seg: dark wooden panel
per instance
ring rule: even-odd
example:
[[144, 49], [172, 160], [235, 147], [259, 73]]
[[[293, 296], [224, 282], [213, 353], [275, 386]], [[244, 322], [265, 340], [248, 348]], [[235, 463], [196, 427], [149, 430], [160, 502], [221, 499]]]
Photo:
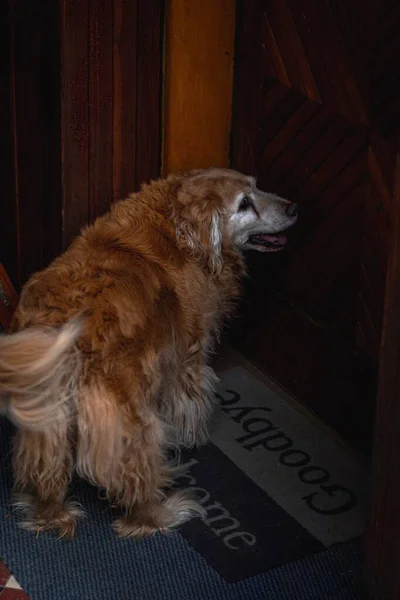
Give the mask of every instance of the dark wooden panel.
[[[329, 0], [323, 0], [317, 3], [312, 0], [307, 0], [300, 5], [294, 0], [289, 0], [290, 8], [294, 11], [302, 10], [302, 18], [315, 46], [312, 51], [306, 51], [307, 58], [319, 56], [322, 63], [322, 70], [326, 74], [325, 81], [329, 80], [329, 88], [319, 92], [323, 102], [327, 102], [333, 111], [338, 113], [355, 122], [365, 122], [367, 118], [367, 111], [366, 104], [368, 99], [363, 96], [362, 91], [365, 86], [360, 84], [360, 80], [367, 78], [367, 58], [368, 48], [364, 48], [364, 54], [358, 57], [357, 62], [353, 61], [353, 56], [346, 42], [346, 34], [342, 32], [344, 21], [337, 21], [332, 14]], [[370, 3], [363, 5], [363, 12], [367, 13], [371, 10]], [[299, 30], [299, 37], [303, 32]]]
[[400, 24], [400, 11], [398, 7], [398, 3], [392, 0], [384, 0], [378, 17], [378, 29], [374, 51], [371, 60], [372, 106], [372, 125], [375, 132], [384, 138], [391, 139], [396, 143], [400, 130], [400, 112], [398, 106], [398, 84], [400, 77], [400, 46], [398, 32]]
[[[391, 176], [393, 172], [393, 157], [388, 146], [380, 141], [394, 121], [394, 102], [388, 91], [393, 88], [399, 62], [387, 16], [388, 1], [364, 3], [360, 0], [320, 1], [273, 0], [253, 3], [238, 2], [237, 62], [235, 72], [235, 110], [233, 114], [231, 159], [233, 167], [250, 171], [258, 177], [260, 187], [298, 201], [300, 220], [291, 234], [291, 244], [284, 254], [270, 258], [253, 256], [249, 258], [251, 276], [256, 283], [247, 294], [249, 309], [235, 326], [233, 337], [262, 366], [321, 416], [344, 433], [346, 413], [340, 402], [336, 407], [343, 417], [334, 417], [333, 396], [328, 399], [312, 382], [317, 370], [323, 372], [327, 388], [334, 389], [337, 369], [350, 369], [355, 352], [363, 362], [372, 390], [378, 362], [384, 279], [390, 226], [387, 217], [391, 209]], [[363, 407], [359, 425], [364, 441], [370, 435], [374, 398], [370, 397], [368, 406]], [[282, 313], [272, 302], [269, 316], [255, 297], [262, 297], [267, 304], [270, 294], [275, 294], [289, 307]], [[321, 353], [330, 364], [316, 366], [311, 344], [321, 347], [326, 343], [330, 348]], [[273, 357], [268, 342], [268, 327], [281, 329], [284, 335], [276, 337]], [[305, 328], [297, 326], [291, 310], [316, 329], [311, 337]], [[298, 364], [286, 361], [288, 343], [299, 349]], [[361, 411], [358, 388], [349, 386], [348, 403], [353, 393], [355, 410]], [[304, 386], [296, 383], [298, 369], [303, 373]], [[386, 42], [378, 41], [382, 27], [386, 32]], [[297, 328], [292, 334], [288, 323]]]
[[[268, 169], [273, 161], [288, 147], [291, 142], [306, 126], [316, 112], [319, 105], [313, 102], [309, 102], [305, 101], [293, 114], [288, 116], [286, 121], [276, 133], [273, 138], [268, 140], [268, 143], [263, 150], [259, 158], [259, 163]], [[264, 144], [264, 139], [262, 143]]]
[[393, 214], [394, 234], [390, 249], [389, 258], [380, 370], [377, 417], [375, 430], [373, 495], [372, 512], [366, 537], [365, 580], [367, 584], [370, 598], [374, 600], [397, 600], [400, 596], [400, 572], [399, 568], [400, 554], [400, 523], [399, 500], [400, 490], [398, 474], [400, 470], [399, 432], [400, 428], [400, 318], [399, 314], [400, 298], [400, 147], [398, 145], [395, 189], [394, 193], [395, 209]]
[[11, 69], [12, 59], [12, 52], [10, 18], [10, 8], [9, 3], [3, 2], [0, 7], [0, 134], [0, 169], [3, 199], [1, 203], [0, 234], [0, 261], [4, 266], [15, 287], [19, 287], [20, 280], [19, 263], [19, 248], [17, 214], [17, 198], [15, 186], [14, 165], [14, 88], [13, 73]]
[[371, 351], [375, 348], [373, 360], [379, 362], [379, 345], [375, 342], [380, 340], [385, 286], [385, 278], [388, 253], [392, 243], [394, 213], [396, 209], [393, 192], [397, 141], [400, 134], [400, 113], [399, 109], [400, 95], [398, 84], [400, 76], [400, 40], [398, 34], [400, 23], [400, 6], [392, 0], [382, 0], [377, 6], [375, 36], [370, 64], [371, 98], [368, 168], [370, 179], [370, 189], [367, 199], [364, 241], [361, 259], [365, 279], [371, 291], [369, 302], [364, 291], [360, 293], [360, 316], [363, 333], [369, 345], [363, 346], [361, 335], [357, 340], [358, 346], [371, 357]]
[[136, 189], [136, 125], [137, 103], [136, 91], [137, 73], [137, 55], [138, 51], [137, 38], [137, 18], [138, 2], [134, 0], [114, 0], [114, 15], [113, 86], [114, 93], [113, 102], [114, 121], [113, 130], [113, 180], [114, 184], [113, 195], [114, 200], [125, 196], [130, 192]]
[[62, 156], [60, 152], [62, 131], [61, 124], [61, 108], [60, 101], [61, 75], [59, 55], [61, 33], [60, 28], [61, 11], [60, 4], [49, 0], [46, 4], [46, 16], [43, 20], [45, 30], [44, 35], [46, 42], [40, 61], [41, 80], [44, 92], [41, 98], [41, 118], [45, 123], [42, 134], [46, 141], [44, 145], [43, 196], [43, 229], [44, 233], [43, 246], [43, 264], [47, 265], [62, 249], [62, 230], [63, 226], [62, 209]]
[[89, 0], [61, 0], [62, 14], [61, 19], [61, 59], [62, 71], [61, 92], [62, 154], [63, 235], [63, 246], [66, 247], [79, 232], [82, 225], [88, 221], [89, 217], [89, 65], [88, 49], [89, 13]]
[[[228, 340], [249, 359], [318, 416], [323, 418], [335, 431], [350, 443], [366, 454], [370, 451], [375, 392], [373, 383], [375, 374], [367, 364], [350, 351], [345, 342], [331, 331], [321, 327], [297, 310], [282, 296], [270, 291], [267, 278], [263, 287], [260, 282], [250, 278], [247, 284], [246, 297], [240, 311], [240, 318], [230, 332]], [[264, 263], [264, 272], [269, 268]]]
[[[43, 13], [39, 5], [20, 1], [11, 2], [14, 73], [14, 82], [15, 140], [15, 161], [18, 199], [20, 250], [21, 254], [21, 276], [24, 280], [43, 263], [43, 223], [42, 219], [43, 209], [43, 150], [40, 142], [43, 122], [41, 111], [40, 100], [44, 92], [41, 88], [43, 82], [40, 77], [40, 63], [43, 50]], [[29, 53], [25, 49], [25, 42], [29, 40]], [[29, 111], [26, 102], [29, 97]]]
[[[353, 268], [353, 278], [359, 278], [360, 268], [359, 248], [364, 225], [364, 213], [368, 166], [367, 132], [342, 117], [331, 113], [328, 107], [303, 99], [303, 103], [298, 103], [298, 93], [288, 89], [280, 101], [284, 111], [278, 112], [275, 108], [269, 118], [275, 127], [269, 125], [265, 135], [264, 124], [260, 126], [260, 145], [265, 146], [258, 158], [257, 171], [261, 186], [298, 202], [300, 206], [300, 219], [293, 237], [284, 272], [280, 278], [279, 289], [306, 314], [318, 321], [323, 317], [325, 326], [341, 328], [341, 333], [355, 345], [354, 333], [356, 325], [343, 319], [343, 311], [354, 314], [357, 301], [357, 291], [354, 286], [349, 290], [343, 307], [343, 294], [335, 294], [337, 302], [333, 301], [332, 289], [344, 286], [351, 277], [348, 269]], [[296, 101], [288, 104], [286, 98], [295, 94]], [[285, 119], [286, 106], [292, 109]], [[256, 271], [255, 277], [262, 275]], [[290, 124], [293, 128], [290, 137]], [[301, 110], [302, 116], [296, 118]], [[271, 130], [275, 135], [271, 139]]]
[[145, 6], [125, 0], [107, 0], [101, 3], [90, 0], [45, 0], [39, 4], [24, 0], [9, 0], [1, 7], [4, 51], [1, 56], [3, 66], [1, 82], [4, 126], [2, 132], [5, 158], [1, 166], [6, 194], [3, 213], [7, 227], [2, 240], [2, 260], [17, 287], [33, 272], [48, 264], [80, 231], [82, 227], [107, 209], [112, 201], [136, 189], [141, 182], [158, 175], [160, 167], [160, 127], [163, 0], [158, 0]]
[[264, 0], [239, 0], [237, 4], [236, 27], [236, 46], [235, 55], [231, 142], [231, 156], [234, 166], [240, 168], [243, 172], [256, 174], [256, 159], [258, 148], [258, 132], [260, 115], [261, 93], [263, 78], [263, 57], [262, 52], [263, 14]]
[[285, 84], [287, 79], [290, 87], [297, 90], [310, 99], [320, 101], [320, 96], [317, 85], [315, 80], [300, 37], [290, 9], [290, 3], [285, 0], [271, 0], [268, 4], [268, 11], [265, 17], [268, 24], [268, 29], [275, 42], [270, 49], [275, 51], [275, 56], [284, 67], [286, 78], [281, 82]]
[[[286, 181], [290, 182], [290, 178], [287, 174], [291, 174], [297, 163], [313, 145], [327, 130], [332, 119], [326, 107], [318, 105], [316, 106], [312, 103], [314, 109], [310, 118], [298, 129], [293, 130], [292, 138], [276, 156], [264, 164], [260, 160], [257, 171], [260, 173], [260, 184], [276, 187]], [[264, 147], [264, 143], [262, 139], [260, 146]], [[286, 93], [293, 93], [289, 91]]]
[[14, 136], [11, 151], [14, 157], [15, 195], [18, 213], [17, 221], [18, 225], [19, 266], [20, 280], [25, 281], [29, 275], [41, 267], [49, 255], [60, 250], [61, 225], [60, 196], [60, 160], [59, 151], [55, 154], [54, 149], [60, 146], [60, 130], [58, 106], [54, 103], [59, 93], [59, 68], [54, 55], [54, 48], [58, 49], [58, 24], [59, 16], [58, 5], [49, 0], [36, 4], [22, 0], [10, 0], [10, 22], [13, 82], [12, 97], [13, 122]]
[[138, 54], [137, 81], [137, 100], [136, 141], [136, 186], [158, 176], [160, 171], [161, 111], [162, 38], [161, 32], [164, 10], [164, 3], [158, 0], [153, 2], [138, 2], [137, 31], [137, 45], [140, 50]]
[[[273, 98], [273, 104], [267, 102], [268, 96], [263, 99], [262, 108], [262, 112], [265, 117], [261, 122], [262, 138], [262, 143], [267, 149], [271, 142], [277, 135], [285, 124], [292, 118], [306, 105], [310, 104], [299, 94], [288, 92], [287, 88], [281, 85], [275, 85], [271, 90], [271, 92], [279, 91]], [[269, 96], [273, 95], [270, 92]]]
[[113, 43], [114, 11], [113, 0], [103, 0], [99, 2], [95, 0], [90, 0], [89, 29], [89, 179], [89, 220], [93, 220], [108, 209], [113, 199]]

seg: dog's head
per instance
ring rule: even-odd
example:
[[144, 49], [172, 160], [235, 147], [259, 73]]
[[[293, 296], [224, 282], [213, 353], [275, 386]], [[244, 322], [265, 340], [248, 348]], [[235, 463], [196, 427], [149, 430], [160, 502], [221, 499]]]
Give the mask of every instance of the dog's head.
[[296, 204], [275, 195], [263, 192], [256, 187], [255, 179], [232, 170], [212, 168], [210, 169], [191, 171], [183, 175], [179, 180], [178, 200], [181, 207], [178, 229], [178, 234], [185, 237], [187, 244], [195, 251], [207, 251], [217, 266], [223, 245], [232, 245], [239, 250], [255, 250], [263, 252], [274, 252], [282, 249], [286, 243], [286, 238], [283, 232], [293, 225], [297, 218]]

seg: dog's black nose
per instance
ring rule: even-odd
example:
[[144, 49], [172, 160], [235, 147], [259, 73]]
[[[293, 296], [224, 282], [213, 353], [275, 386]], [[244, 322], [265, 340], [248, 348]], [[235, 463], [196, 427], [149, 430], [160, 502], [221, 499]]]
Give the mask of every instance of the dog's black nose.
[[286, 206], [285, 211], [285, 212], [288, 216], [293, 217], [297, 215], [297, 205], [295, 202], [291, 202]]

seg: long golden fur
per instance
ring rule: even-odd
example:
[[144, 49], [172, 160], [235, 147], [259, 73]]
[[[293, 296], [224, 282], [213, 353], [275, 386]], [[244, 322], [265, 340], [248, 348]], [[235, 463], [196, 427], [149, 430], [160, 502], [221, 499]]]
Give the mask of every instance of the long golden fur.
[[142, 186], [141, 191], [119, 202], [80, 235], [66, 252], [25, 284], [9, 335], [0, 337], [0, 407], [18, 427], [14, 450], [15, 489], [19, 494], [16, 504], [24, 509], [24, 527], [52, 529], [61, 535], [72, 536], [81, 513], [77, 505], [65, 501], [68, 483], [74, 470], [98, 487], [104, 488], [110, 500], [120, 506], [126, 514], [113, 524], [121, 536], [139, 536], [179, 525], [192, 516], [204, 514], [201, 506], [183, 492], [167, 492], [174, 474], [166, 459], [169, 445], [193, 446], [207, 441], [207, 423], [212, 411], [216, 378], [206, 359], [224, 318], [230, 315], [240, 291], [240, 280], [245, 271], [241, 249], [274, 250], [285, 242], [278, 234], [295, 221], [293, 205], [280, 198], [258, 191], [253, 179], [232, 171], [213, 169], [174, 176]]

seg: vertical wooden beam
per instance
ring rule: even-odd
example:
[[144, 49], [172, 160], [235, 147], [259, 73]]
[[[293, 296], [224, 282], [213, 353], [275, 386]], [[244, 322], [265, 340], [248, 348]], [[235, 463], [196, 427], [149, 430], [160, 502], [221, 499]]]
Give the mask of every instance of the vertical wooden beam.
[[163, 147], [163, 162], [162, 169], [164, 173], [210, 166], [229, 166], [229, 146], [231, 118], [235, 19], [235, 0], [204, 0], [200, 2], [191, 2], [187, 0], [170, 0], [167, 7], [165, 38], [164, 106]]
[[162, 78], [163, 22], [165, 10], [165, 0], [138, 1], [137, 34], [138, 53], [137, 58], [137, 88], [136, 139], [136, 160], [135, 164], [136, 176], [136, 189], [142, 182], [159, 177], [161, 162], [161, 140]]
[[13, 157], [14, 187], [14, 197], [4, 197], [4, 203], [16, 217], [17, 226], [13, 233], [14, 239], [4, 250], [6, 256], [3, 261], [8, 266], [7, 254], [17, 250], [17, 269], [11, 265], [10, 274], [18, 286], [52, 257], [60, 251], [61, 246], [60, 143], [59, 95], [60, 91], [59, 42], [59, 24], [60, 18], [59, 3], [48, 0], [38, 3], [33, 3], [26, 0], [9, 0], [10, 11], [8, 26], [11, 66], [10, 89], [9, 94], [13, 134], [7, 153], [11, 152]]
[[370, 598], [374, 600], [398, 600], [400, 596], [400, 513], [399, 509], [400, 487], [399, 481], [400, 467], [400, 291], [400, 143], [397, 154], [395, 178], [393, 228], [393, 237], [388, 266], [380, 365], [378, 399], [374, 445], [374, 467], [372, 511], [366, 538], [365, 578]]
[[[44, 192], [44, 158], [43, 121], [41, 113], [41, 100], [43, 96], [43, 79], [40, 72], [41, 66], [39, 61], [45, 47], [44, 26], [45, 10], [25, 1], [11, 1], [12, 33], [12, 41], [14, 68], [14, 148], [16, 183], [18, 191], [19, 227], [20, 252], [22, 258], [20, 268], [23, 281], [43, 262], [43, 228], [42, 211]], [[26, 40], [29, 40], [29, 52], [26, 51]]]
[[18, 288], [20, 284], [20, 254], [18, 234], [18, 214], [15, 169], [15, 118], [13, 52], [13, 32], [11, 28], [11, 7], [10, 2], [2, 2], [0, 6], [0, 139], [0, 175], [2, 183], [2, 195], [0, 217], [0, 261], [4, 266], [15, 287]]
[[89, 221], [93, 220], [108, 209], [113, 197], [113, 98], [114, 94], [113, 85], [113, 50], [114, 28], [114, 0], [90, 0], [89, 21], [89, 171]]
[[113, 112], [114, 125], [113, 132], [113, 201], [118, 200], [136, 189], [135, 169], [136, 161], [136, 126], [137, 104], [136, 90], [137, 86], [137, 61], [138, 49], [137, 42], [138, 0], [114, 0], [114, 32], [113, 55], [113, 77], [114, 81]]
[[62, 136], [61, 145], [62, 167], [63, 223], [63, 243], [64, 249], [80, 231], [81, 226], [89, 221], [89, 134], [90, 130], [89, 111], [89, 0], [61, 0], [61, 67], [62, 71], [61, 90], [61, 122]]
[[261, 51], [263, 41], [262, 36], [265, 5], [264, 0], [238, 0], [237, 11], [236, 42], [236, 53], [235, 58], [233, 112], [231, 142], [231, 163], [232, 167], [252, 175], [257, 175], [256, 156], [258, 145], [263, 74], [262, 69], [263, 55]]

